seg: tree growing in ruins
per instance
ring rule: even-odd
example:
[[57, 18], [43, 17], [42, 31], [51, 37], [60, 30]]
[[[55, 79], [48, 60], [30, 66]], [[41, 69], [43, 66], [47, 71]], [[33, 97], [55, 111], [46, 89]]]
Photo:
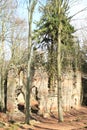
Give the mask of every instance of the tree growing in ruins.
[[[24, 55], [26, 48], [22, 45], [27, 42], [26, 41], [25, 33], [23, 32], [27, 32], [25, 30], [26, 25], [24, 20], [16, 16], [15, 17], [17, 6], [17, 1], [15, 0], [14, 1], [8, 0], [10, 1], [5, 1], [1, 3], [0, 4], [3, 9], [1, 12], [1, 18], [0, 16], [1, 22], [1, 28], [0, 32], [1, 30], [0, 43], [0, 51], [1, 49], [0, 54], [0, 91], [1, 89], [0, 94], [1, 92], [0, 97], [0, 99], [2, 110], [4, 109], [6, 112], [7, 108], [7, 87], [8, 77], [8, 73], [11, 68], [15, 66], [17, 68], [18, 64], [20, 66], [24, 61], [25, 60]], [[9, 52], [7, 52], [6, 48], [8, 47], [9, 48]], [[3, 7], [2, 4], [2, 3], [4, 3]]]
[[[4, 107], [6, 110], [6, 93], [5, 89], [7, 85], [6, 86], [7, 82], [7, 76], [8, 70], [7, 72], [8, 68], [8, 64], [6, 64], [6, 58], [5, 60], [6, 52], [5, 47], [7, 43], [6, 44], [6, 40], [8, 36], [9, 31], [8, 31], [11, 15], [16, 7], [15, 8], [15, 4], [14, 3], [14, 8], [12, 8], [14, 1], [12, 3], [10, 0], [8, 1], [4, 0], [4, 1], [1, 0], [0, 3], [0, 26], [1, 28], [0, 32], [1, 30], [0, 41], [0, 50], [1, 48], [0, 55], [0, 69], [1, 67], [0, 72], [0, 89], [1, 95], [0, 93], [1, 98], [0, 96], [0, 102], [1, 106], [0, 106], [3, 111]], [[9, 8], [11, 7], [11, 9], [9, 12]]]
[[[39, 22], [37, 22], [37, 25], [38, 29], [36, 30], [35, 31], [38, 43], [39, 43], [41, 47], [46, 48], [43, 50], [47, 51], [47, 66], [48, 75], [51, 80], [49, 83], [50, 88], [54, 87], [52, 83], [55, 78], [53, 78], [55, 74], [56, 75], [56, 79], [58, 79], [58, 96], [59, 94], [58, 101], [58, 105], [59, 121], [63, 121], [62, 104], [61, 93], [61, 89], [62, 75], [63, 71], [67, 71], [69, 66], [71, 70], [73, 67], [73, 58], [75, 53], [74, 40], [74, 36], [72, 35], [75, 31], [73, 26], [70, 23], [71, 17], [68, 17], [68, 12], [67, 14], [69, 7], [69, 1], [60, 1], [57, 0], [53, 1], [47, 1], [46, 6], [41, 6], [40, 11], [42, 11], [43, 14]], [[57, 69], [57, 73], [56, 71]]]

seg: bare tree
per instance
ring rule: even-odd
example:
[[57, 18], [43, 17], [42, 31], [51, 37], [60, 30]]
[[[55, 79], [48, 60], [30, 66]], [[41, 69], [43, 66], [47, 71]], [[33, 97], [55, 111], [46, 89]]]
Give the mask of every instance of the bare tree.
[[[1, 23], [0, 24], [2, 25], [0, 26], [1, 30], [0, 31], [1, 31], [1, 35], [0, 35], [0, 49], [2, 50], [0, 51], [0, 107], [2, 107], [2, 109], [5, 109], [5, 112], [7, 108], [6, 108], [6, 104], [7, 104], [7, 77], [8, 77], [8, 71], [9, 71], [10, 65], [11, 63], [17, 64], [19, 62], [19, 59], [21, 61], [22, 58], [22, 54], [20, 54], [21, 55], [20, 58], [16, 56], [19, 56], [19, 54], [18, 53], [20, 53], [22, 49], [22, 46], [19, 44], [24, 41], [24, 38], [25, 37], [24, 34], [23, 34], [24, 30], [22, 29], [22, 27], [25, 27], [24, 22], [23, 20], [19, 20], [19, 19], [15, 18], [15, 12], [17, 7], [17, 4], [15, 0], [14, 1], [10, 1], [10, 0], [7, 1], [1, 1], [2, 3], [0, 3], [0, 11], [1, 11], [1, 17], [0, 18], [1, 19]], [[10, 53], [12, 53], [13, 54], [13, 57], [11, 56], [11, 54], [10, 54], [11, 59], [7, 55], [7, 58], [6, 58], [6, 50], [5, 49], [7, 45], [9, 47], [9, 44], [13, 46], [10, 46], [11, 47], [15, 49], [8, 48], [10, 49]], [[3, 8], [3, 10], [1, 10], [1, 8]], [[14, 22], [13, 22], [13, 18], [14, 18]], [[20, 48], [20, 50], [16, 50]], [[15, 50], [15, 54], [13, 54]], [[11, 9], [9, 10], [9, 8]], [[20, 33], [18, 33], [20, 31]], [[14, 45], [14, 43], [16, 44]], [[20, 27], [19, 27], [20, 24]], [[23, 33], [22, 30], [23, 30]], [[15, 35], [14, 32], [15, 32]], [[19, 29], [19, 28], [21, 28]], [[18, 30], [19, 29], [19, 31]], [[21, 29], [21, 31], [20, 30]], [[19, 41], [19, 40], [21, 40]], [[4, 5], [4, 6], [3, 6]], [[4, 8], [3, 7], [4, 7]], [[21, 47], [20, 46], [21, 46]], [[13, 52], [12, 52], [13, 51]], [[15, 63], [14, 62], [15, 62]]]
[[37, 2], [37, 0], [32, 0], [34, 1], [29, 0], [29, 5], [27, 6], [28, 10], [28, 23], [29, 27], [28, 38], [28, 55], [27, 70], [27, 78], [26, 93], [26, 117], [25, 121], [28, 125], [30, 122], [30, 94], [31, 80], [31, 70], [32, 56], [32, 26], [33, 14], [35, 7], [35, 6]]

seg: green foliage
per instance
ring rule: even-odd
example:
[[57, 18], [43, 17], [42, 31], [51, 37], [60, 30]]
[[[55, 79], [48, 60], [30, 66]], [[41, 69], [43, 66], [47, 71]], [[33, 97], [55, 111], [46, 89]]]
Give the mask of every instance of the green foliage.
[[[50, 72], [50, 70], [52, 70], [52, 69], [53, 68], [54, 68], [53, 71], [56, 70], [56, 54], [57, 44], [58, 32], [59, 22], [61, 18], [62, 27], [61, 30], [61, 37], [62, 35], [61, 39], [62, 47], [61, 52], [62, 68], [63, 70], [69, 63], [70, 65], [70, 62], [73, 58], [72, 59], [73, 55], [74, 51], [75, 53], [74, 48], [74, 36], [72, 35], [75, 31], [74, 27], [70, 24], [70, 18], [68, 18], [68, 11], [69, 7], [68, 5], [68, 1], [63, 1], [61, 6], [61, 15], [58, 14], [57, 11], [58, 10], [56, 5], [56, 1], [48, 0], [46, 6], [44, 6], [40, 7], [40, 11], [42, 11], [42, 16], [39, 22], [37, 22], [37, 28], [39, 29], [35, 30], [35, 36], [40, 47], [44, 48], [45, 52], [46, 50], [48, 54], [47, 57], [48, 55], [48, 60], [47, 64], [49, 64], [49, 65], [46, 66], [50, 66], [51, 63], [51, 65], [55, 67], [51, 67], [50, 67], [51, 69], [49, 69], [48, 69], [49, 67], [46, 69]], [[72, 58], [68, 58], [68, 56], [70, 57]], [[53, 43], [53, 48], [52, 46]], [[55, 58], [55, 63], [54, 61]]]

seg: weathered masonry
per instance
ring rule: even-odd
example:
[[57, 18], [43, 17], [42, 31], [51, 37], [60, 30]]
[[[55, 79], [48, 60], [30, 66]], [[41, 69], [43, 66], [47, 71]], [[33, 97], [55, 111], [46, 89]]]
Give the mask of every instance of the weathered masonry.
[[[62, 106], [64, 111], [67, 111], [73, 108], [77, 108], [81, 105], [82, 99], [82, 87], [81, 78], [81, 74], [78, 70], [75, 74], [73, 71], [68, 71], [70, 72], [63, 75], [62, 88]], [[57, 109], [57, 83], [55, 88], [54, 90], [50, 92], [48, 86], [48, 77], [46, 73], [40, 72], [41, 71], [42, 70], [39, 70], [39, 74], [37, 70], [35, 74], [36, 79], [33, 84], [38, 88], [38, 96], [40, 99], [40, 106], [39, 106], [42, 113], [43, 111], [43, 113], [47, 111], [47, 112], [56, 111]]]
[[[31, 95], [31, 107], [35, 109], [38, 109], [38, 112], [42, 114], [46, 112], [50, 113], [50, 112], [58, 110], [57, 109], [57, 83], [55, 88], [51, 94], [50, 94], [48, 86], [48, 78], [47, 73], [42, 70], [38, 69], [40, 70], [36, 70], [35, 73], [33, 80]], [[68, 71], [70, 72], [63, 75], [62, 88], [62, 106], [64, 111], [67, 111], [71, 109], [72, 108], [76, 108], [80, 106], [81, 105], [82, 95], [82, 87], [81, 78], [81, 74], [78, 70], [74, 75], [74, 72], [72, 71]], [[20, 73], [16, 72], [9, 72], [8, 78], [8, 82], [7, 97], [8, 97], [7, 101], [7, 105], [8, 111], [12, 111], [13, 112], [21, 110], [19, 109], [23, 110], [25, 106], [25, 93], [26, 75], [21, 69]], [[13, 71], [12, 69], [11, 71]], [[39, 110], [38, 108], [39, 106]]]

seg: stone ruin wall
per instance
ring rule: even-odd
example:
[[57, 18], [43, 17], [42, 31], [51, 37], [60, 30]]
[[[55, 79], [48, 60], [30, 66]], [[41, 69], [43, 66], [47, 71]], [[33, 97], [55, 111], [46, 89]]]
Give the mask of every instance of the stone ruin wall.
[[[40, 70], [36, 70], [34, 77], [32, 86], [36, 86], [33, 88], [32, 87], [31, 98], [31, 107], [32, 105], [32, 104], [36, 104], [35, 95], [35, 90], [37, 86], [39, 101], [39, 113], [43, 113], [47, 112], [49, 113], [53, 111], [57, 111], [57, 87], [55, 87], [55, 92], [54, 94], [50, 96], [48, 89], [48, 78], [46, 72], [44, 72]], [[74, 74], [73, 72], [67, 73], [69, 74], [64, 75], [64, 78], [62, 82], [62, 104], [64, 111], [67, 111], [71, 109], [72, 108], [76, 108], [80, 106], [81, 104], [81, 73], [78, 71], [76, 74], [76, 80], [74, 81], [73, 82]], [[18, 103], [23, 104], [25, 104], [25, 99], [23, 93], [25, 94], [25, 90], [24, 79], [23, 73], [20, 73], [22, 74], [16, 76], [10, 75], [8, 77], [8, 88], [7, 97], [8, 97], [7, 101], [7, 105], [8, 111], [13, 112], [18, 110]], [[26, 81], [26, 76], [25, 79]], [[17, 96], [18, 95], [20, 96]]]
[[[62, 87], [62, 106], [64, 111], [68, 111], [72, 108], [77, 108], [81, 105], [82, 91], [81, 75], [81, 73], [79, 71], [75, 73], [77, 74], [75, 75], [73, 71], [71, 71], [63, 76]], [[36, 76], [34, 77], [38, 77], [36, 79], [33, 83], [36, 87], [37, 85], [38, 91], [38, 95], [40, 98], [40, 107], [39, 105], [41, 112], [45, 113], [44, 112], [58, 111], [57, 110], [57, 85], [55, 88], [55, 93], [54, 91], [52, 95], [49, 94], [48, 83], [48, 78], [46, 73], [42, 73], [44, 72], [38, 74], [38, 70], [36, 73]], [[74, 77], [76, 76], [76, 78]]]
[[81, 101], [82, 95], [81, 96], [82, 88], [81, 78], [81, 74], [78, 70], [78, 72], [76, 72], [76, 76], [75, 78], [74, 72], [71, 71], [68, 75], [67, 73], [65, 77], [64, 75], [64, 81], [62, 83], [62, 91], [63, 89], [62, 93], [63, 103], [64, 105], [63, 106], [65, 111], [67, 111], [71, 109], [72, 108], [76, 108], [80, 106], [81, 105]]

